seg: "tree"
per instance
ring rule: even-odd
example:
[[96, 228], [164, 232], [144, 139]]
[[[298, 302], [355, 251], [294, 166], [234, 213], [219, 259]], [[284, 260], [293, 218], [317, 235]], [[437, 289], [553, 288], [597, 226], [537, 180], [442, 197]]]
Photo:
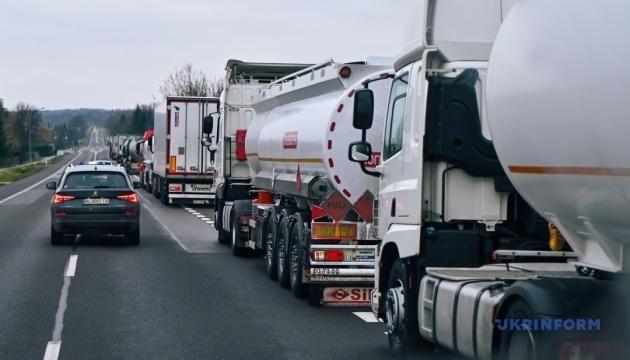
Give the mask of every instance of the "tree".
[[4, 126], [6, 118], [7, 120], [8, 113], [6, 109], [4, 108], [3, 99], [0, 98], [0, 158], [5, 158], [8, 153], [8, 149], [6, 144], [6, 140]]
[[164, 98], [168, 96], [198, 96], [202, 97], [213, 96], [219, 96], [224, 87], [223, 82], [216, 79], [210, 80], [201, 70], [193, 70], [192, 63], [187, 63], [180, 69], [176, 69], [175, 74], [170, 74], [160, 87], [159, 91]]
[[5, 129], [6, 143], [10, 152], [14, 155], [20, 155], [20, 162], [23, 162], [27, 155], [29, 148], [29, 137], [32, 146], [42, 142], [41, 126], [42, 122], [41, 114], [35, 106], [19, 103], [9, 117], [5, 125]]

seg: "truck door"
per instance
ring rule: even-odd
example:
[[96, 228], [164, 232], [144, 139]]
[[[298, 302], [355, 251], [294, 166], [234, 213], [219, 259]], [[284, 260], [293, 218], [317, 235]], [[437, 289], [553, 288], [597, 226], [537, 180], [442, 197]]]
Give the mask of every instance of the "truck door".
[[[392, 84], [384, 133], [384, 140], [382, 158], [382, 166], [379, 192], [378, 215], [380, 224], [420, 224], [421, 205], [422, 143], [422, 133], [420, 124], [424, 118], [423, 106], [424, 83], [421, 79], [420, 64], [413, 64], [399, 71]], [[383, 238], [388, 229], [380, 225], [379, 230], [379, 237]]]

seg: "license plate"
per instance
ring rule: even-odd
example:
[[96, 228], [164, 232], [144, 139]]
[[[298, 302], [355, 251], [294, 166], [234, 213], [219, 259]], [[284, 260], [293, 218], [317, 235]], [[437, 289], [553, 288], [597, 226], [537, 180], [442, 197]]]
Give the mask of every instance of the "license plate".
[[340, 270], [337, 268], [311, 268], [312, 272], [311, 273], [315, 275], [338, 275], [340, 274]]
[[329, 287], [324, 289], [322, 303], [325, 306], [371, 306], [371, 295], [374, 288], [360, 287]]
[[109, 203], [109, 199], [107, 198], [99, 198], [91, 199], [93, 198], [83, 199], [83, 205], [108, 205]]

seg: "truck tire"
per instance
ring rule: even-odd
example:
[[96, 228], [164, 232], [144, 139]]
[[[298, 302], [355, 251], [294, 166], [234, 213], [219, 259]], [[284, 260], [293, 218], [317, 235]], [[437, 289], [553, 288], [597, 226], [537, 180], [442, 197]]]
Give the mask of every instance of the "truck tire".
[[[522, 359], [540, 359], [543, 354], [536, 351], [543, 349], [542, 340], [537, 331], [532, 331], [525, 329], [520, 330], [508, 328], [499, 333], [499, 354], [501, 359], [519, 360]], [[529, 305], [523, 299], [518, 299], [511, 303], [503, 319], [507, 320], [512, 319], [533, 319], [533, 313]]]
[[277, 275], [278, 281], [282, 287], [289, 288], [290, 284], [289, 273], [289, 233], [287, 227], [287, 217], [282, 215], [278, 225], [277, 238]]
[[265, 253], [265, 257], [266, 271], [268, 275], [271, 280], [278, 280], [277, 265], [277, 228], [274, 219], [274, 214], [270, 212], [266, 224]]
[[223, 231], [223, 226], [222, 221], [219, 221], [219, 217], [215, 211], [215, 221], [214, 223], [216, 227], [218, 235], [217, 239], [219, 243], [224, 244], [228, 243], [230, 239], [229, 235], [224, 229]]
[[290, 234], [290, 254], [289, 252], [290, 287], [295, 297], [300, 298], [304, 298], [308, 293], [308, 283], [303, 283], [303, 269], [304, 267], [300, 255], [299, 241], [300, 231], [302, 224], [301, 218], [298, 218], [291, 227]]
[[[420, 336], [418, 327], [416, 321], [411, 321], [410, 306], [417, 306], [417, 296], [415, 299], [409, 288], [409, 277], [413, 275], [408, 272], [415, 269], [410, 269], [405, 264], [402, 259], [398, 259], [394, 262], [388, 283], [388, 290], [386, 294], [386, 314], [387, 332], [390, 350], [398, 357], [405, 357], [410, 353], [419, 350], [421, 344], [426, 343]], [[419, 281], [415, 281], [415, 284], [419, 284]], [[420, 286], [414, 286], [416, 290]]]
[[232, 217], [232, 225], [230, 229], [231, 237], [231, 246], [232, 254], [237, 257], [244, 256], [247, 249], [242, 247], [239, 247], [237, 243], [238, 237], [238, 230], [237, 232], [238, 226], [239, 226], [237, 217], [234, 214]]
[[159, 189], [159, 178], [155, 177], [154, 179], [153, 194], [156, 199], [159, 199], [160, 197], [160, 195], [158, 191]]
[[165, 180], [161, 180], [163, 181], [160, 181], [160, 199], [163, 205], [167, 206], [169, 205], [168, 198], [168, 186], [166, 181]]
[[64, 234], [60, 232], [57, 232], [51, 224], [51, 235], [50, 237], [52, 246], [53, 245], [61, 245], [63, 241]]

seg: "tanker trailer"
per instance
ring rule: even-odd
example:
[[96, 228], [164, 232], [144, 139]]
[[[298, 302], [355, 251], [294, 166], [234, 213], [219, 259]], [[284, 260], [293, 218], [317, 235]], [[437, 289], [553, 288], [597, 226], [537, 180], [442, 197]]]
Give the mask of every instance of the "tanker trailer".
[[[230, 233], [233, 253], [238, 256], [248, 249], [263, 253], [266, 260], [266, 270], [271, 279], [277, 279], [283, 287], [290, 288], [296, 297], [308, 297], [310, 306], [370, 306], [374, 277], [374, 258], [378, 243], [374, 226], [373, 202], [378, 186], [378, 179], [363, 173], [359, 164], [351, 163], [347, 158], [348, 141], [361, 133], [351, 126], [355, 91], [365, 86], [378, 93], [374, 114], [376, 118], [384, 118], [391, 79], [387, 75], [389, 67], [370, 65], [366, 63], [339, 63], [329, 60], [283, 78], [260, 90], [252, 103], [256, 114], [247, 131], [245, 146], [248, 162], [255, 175], [255, 186], [248, 199], [236, 200], [222, 211], [224, 230]], [[383, 127], [375, 127], [366, 133], [367, 139], [376, 142], [383, 137]], [[381, 148], [374, 148], [366, 168], [375, 168], [379, 163]]]

